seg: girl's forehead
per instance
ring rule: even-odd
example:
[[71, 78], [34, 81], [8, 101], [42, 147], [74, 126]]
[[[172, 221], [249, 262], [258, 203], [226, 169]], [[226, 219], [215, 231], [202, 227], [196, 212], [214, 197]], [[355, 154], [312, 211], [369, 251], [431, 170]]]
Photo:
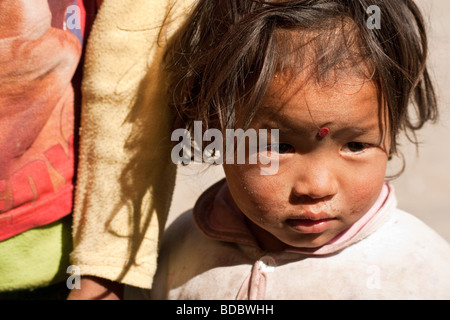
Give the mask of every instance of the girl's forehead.
[[299, 119], [305, 119], [309, 122], [311, 115], [317, 122], [330, 123], [338, 123], [345, 125], [351, 122], [359, 122], [363, 121], [365, 117], [373, 117], [375, 121], [380, 114], [379, 109], [379, 101], [376, 86], [374, 82], [356, 77], [349, 78], [332, 84], [303, 83], [302, 78], [298, 77], [296, 80], [288, 82], [282, 79], [275, 78], [262, 102], [261, 107], [255, 116], [255, 120], [261, 120], [286, 118]]
[[276, 29], [276, 75], [281, 78], [286, 78], [291, 81], [295, 78], [301, 77], [304, 83], [311, 81], [327, 85], [333, 84], [349, 77], [358, 77], [366, 79], [372, 79], [375, 72], [375, 66], [373, 60], [357, 26], [350, 18], [339, 18], [327, 20], [325, 24], [312, 28]]
[[313, 78], [308, 73], [301, 73], [297, 75], [286, 77], [282, 75], [275, 75], [269, 86], [263, 101], [274, 100], [279, 100], [288, 101], [293, 98], [297, 99], [303, 96], [315, 96], [330, 100], [347, 98], [350, 96], [355, 95], [364, 91], [365, 95], [370, 95], [374, 97], [378, 96], [375, 83], [370, 79], [349, 74], [324, 80], [319, 81]]

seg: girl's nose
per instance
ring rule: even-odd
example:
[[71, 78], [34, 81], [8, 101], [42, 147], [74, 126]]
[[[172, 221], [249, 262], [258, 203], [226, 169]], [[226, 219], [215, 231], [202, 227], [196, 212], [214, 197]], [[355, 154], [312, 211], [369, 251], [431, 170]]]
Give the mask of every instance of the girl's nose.
[[336, 177], [336, 173], [332, 168], [332, 164], [322, 161], [310, 161], [313, 163], [307, 164], [303, 163], [299, 168], [292, 192], [293, 196], [300, 198], [306, 198], [315, 201], [334, 196], [337, 192], [338, 187]]

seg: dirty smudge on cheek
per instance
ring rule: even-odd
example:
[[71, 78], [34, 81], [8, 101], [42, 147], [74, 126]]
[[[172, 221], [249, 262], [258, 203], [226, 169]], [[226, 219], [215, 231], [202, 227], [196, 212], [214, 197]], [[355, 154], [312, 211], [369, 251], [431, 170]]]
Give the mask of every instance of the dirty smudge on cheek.
[[352, 222], [356, 222], [360, 218], [366, 213], [367, 213], [377, 199], [381, 191], [382, 185], [378, 186], [378, 184], [368, 184], [362, 185], [360, 187], [353, 190], [351, 198], [346, 201], [349, 205], [349, 209], [345, 214], [344, 219]]
[[259, 224], [265, 223], [271, 221], [277, 221], [281, 219], [280, 214], [286, 211], [287, 200], [283, 198], [282, 185], [273, 177], [259, 175], [259, 170], [247, 170], [243, 167], [236, 171], [232, 170], [225, 170], [230, 173], [227, 177], [229, 184], [230, 190], [236, 203], [241, 211], [250, 219]]

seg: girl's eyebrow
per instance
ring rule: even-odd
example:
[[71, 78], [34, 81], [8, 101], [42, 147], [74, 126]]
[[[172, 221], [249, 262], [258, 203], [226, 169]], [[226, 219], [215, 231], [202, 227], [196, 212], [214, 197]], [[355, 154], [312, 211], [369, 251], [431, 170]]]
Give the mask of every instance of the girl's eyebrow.
[[268, 130], [277, 129], [281, 132], [288, 133], [301, 133], [303, 134], [311, 131], [312, 130], [304, 127], [305, 126], [292, 125], [287, 121], [276, 121], [282, 119], [276, 118], [276, 119], [272, 119], [263, 121], [261, 127], [260, 125], [260, 129], [264, 129]]
[[334, 131], [336, 135], [343, 134], [355, 136], [358, 136], [366, 134], [371, 131], [376, 126], [370, 125], [372, 126], [366, 126], [358, 127], [352, 126], [340, 128]]
[[305, 133], [310, 132], [311, 129], [304, 126], [300, 126], [288, 118], [283, 116], [278, 112], [274, 112], [272, 110], [264, 112], [263, 118], [261, 122], [260, 128], [269, 130], [273, 129], [277, 129], [283, 132], [290, 133], [294, 132]]
[[374, 122], [366, 124], [362, 124], [357, 126], [349, 124], [348, 125], [344, 123], [340, 127], [336, 128], [336, 123], [332, 121], [324, 124], [319, 124], [320, 127], [316, 126], [312, 123], [307, 126], [300, 126], [292, 122], [287, 119], [280, 117], [275, 114], [272, 114], [273, 117], [270, 119], [263, 120], [261, 124], [260, 129], [265, 129], [269, 130], [274, 129], [278, 129], [280, 132], [289, 133], [289, 134], [294, 133], [304, 135], [308, 134], [315, 130], [319, 130], [320, 128], [325, 126], [329, 127], [333, 136], [347, 136], [356, 137], [371, 133], [379, 133], [380, 127], [378, 122]]
[[357, 120], [343, 119], [331, 119], [325, 123], [315, 123], [311, 118], [303, 119], [301, 125], [296, 121], [285, 114], [275, 111], [269, 107], [262, 109], [260, 129], [276, 129], [287, 134], [293, 134], [308, 135], [315, 129], [317, 133], [321, 128], [325, 126], [329, 128], [333, 136], [357, 137], [367, 134], [379, 134], [381, 129], [380, 124], [380, 119], [375, 120], [375, 119], [368, 120], [367, 118], [363, 119], [357, 123], [354, 122]]

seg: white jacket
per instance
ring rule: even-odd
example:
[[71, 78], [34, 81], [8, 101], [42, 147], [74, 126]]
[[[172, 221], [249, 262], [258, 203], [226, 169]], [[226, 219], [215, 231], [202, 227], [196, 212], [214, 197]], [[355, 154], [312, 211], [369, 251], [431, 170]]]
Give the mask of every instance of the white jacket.
[[266, 252], [259, 248], [256, 241], [246, 227], [242, 213], [233, 211], [229, 205], [229, 194], [226, 182], [220, 181], [205, 192], [198, 201], [193, 211], [183, 214], [170, 226], [163, 240], [159, 265], [152, 291], [136, 290], [129, 293], [130, 298], [144, 297], [156, 299], [444, 299], [450, 299], [450, 246], [439, 235], [413, 216], [396, 208], [397, 202], [392, 186], [386, 182], [388, 193], [381, 208], [349, 238], [326, 245], [313, 253], [289, 252]]

